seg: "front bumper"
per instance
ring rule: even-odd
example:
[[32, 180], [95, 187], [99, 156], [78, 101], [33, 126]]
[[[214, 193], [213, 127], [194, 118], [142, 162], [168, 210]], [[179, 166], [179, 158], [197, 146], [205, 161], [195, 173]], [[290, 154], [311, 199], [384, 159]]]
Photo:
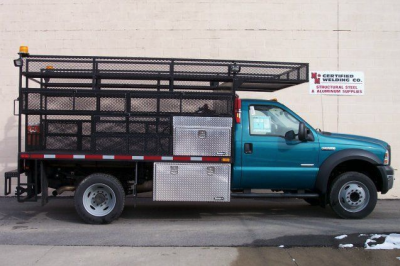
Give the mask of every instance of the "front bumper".
[[381, 175], [382, 183], [382, 188], [381, 192], [382, 194], [386, 194], [393, 186], [394, 178], [394, 169], [390, 166], [380, 166], [376, 167], [379, 169]]

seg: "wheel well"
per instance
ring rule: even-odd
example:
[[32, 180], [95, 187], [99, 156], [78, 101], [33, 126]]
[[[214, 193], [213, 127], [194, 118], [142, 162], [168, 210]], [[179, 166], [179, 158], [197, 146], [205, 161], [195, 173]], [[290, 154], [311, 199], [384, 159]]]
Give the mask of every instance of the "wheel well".
[[382, 181], [379, 177], [380, 173], [377, 167], [374, 165], [366, 161], [360, 160], [350, 160], [343, 162], [336, 166], [332, 171], [329, 178], [328, 183], [328, 188], [330, 188], [333, 181], [337, 176], [345, 172], [353, 171], [362, 173], [368, 176], [374, 183], [377, 189], [377, 191], [381, 191], [382, 189]]

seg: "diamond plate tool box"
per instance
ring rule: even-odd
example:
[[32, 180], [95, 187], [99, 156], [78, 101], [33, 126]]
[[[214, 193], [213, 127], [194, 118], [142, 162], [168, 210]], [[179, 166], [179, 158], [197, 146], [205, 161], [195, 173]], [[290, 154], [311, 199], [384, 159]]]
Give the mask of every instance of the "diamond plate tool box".
[[230, 164], [220, 164], [216, 163], [210, 164], [188, 163], [166, 163], [161, 162], [157, 163], [154, 163], [154, 174], [153, 201], [177, 201], [230, 202], [230, 190], [231, 168]]
[[206, 156], [231, 156], [231, 138], [232, 118], [216, 117], [197, 117], [177, 116], [173, 118], [173, 128], [174, 132], [173, 137], [173, 151], [174, 155]]

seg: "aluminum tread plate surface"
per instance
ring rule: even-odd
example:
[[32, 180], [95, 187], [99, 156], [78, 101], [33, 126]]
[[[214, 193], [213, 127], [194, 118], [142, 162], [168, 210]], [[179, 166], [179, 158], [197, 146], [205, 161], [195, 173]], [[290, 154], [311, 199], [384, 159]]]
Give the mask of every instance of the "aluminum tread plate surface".
[[228, 117], [203, 117], [183, 116], [174, 116], [173, 119], [173, 127], [216, 127], [220, 128], [224, 127], [227, 128], [231, 128], [232, 126], [232, 118]]
[[180, 201], [203, 202], [230, 202], [230, 190], [231, 164], [213, 164], [191, 163], [154, 163], [154, 178], [153, 201]]
[[202, 117], [186, 117], [178, 116], [173, 118], [174, 131], [173, 138], [173, 154], [176, 155], [199, 156], [231, 156], [231, 136], [232, 118]]

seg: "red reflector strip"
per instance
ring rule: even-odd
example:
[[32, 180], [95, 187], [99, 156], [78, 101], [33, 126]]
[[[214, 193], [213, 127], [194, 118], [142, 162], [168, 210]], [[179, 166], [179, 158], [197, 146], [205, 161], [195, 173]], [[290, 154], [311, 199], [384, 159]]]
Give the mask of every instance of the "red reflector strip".
[[157, 161], [159, 161], [163, 158], [160, 156], [144, 156], [144, 160]]
[[117, 155], [114, 156], [115, 160], [132, 160], [132, 156]]
[[58, 154], [54, 157], [57, 159], [73, 159], [73, 155], [65, 154]]
[[[95, 154], [91, 155], [83, 155], [61, 154], [35, 154], [21, 153], [20, 156], [21, 159], [58, 159], [75, 160], [79, 159], [86, 160], [131, 160], [135, 161], [135, 160], [158, 161], [181, 161], [202, 162], [200, 161], [207, 162], [221, 162], [221, 158], [226, 159], [228, 157], [205, 157], [197, 156], [199, 157], [181, 156], [142, 156], [120, 155], [99, 155]], [[227, 162], [226, 160], [222, 162]]]
[[220, 158], [218, 157], [202, 157], [202, 161], [207, 161], [216, 162], [220, 162]]
[[43, 159], [44, 158], [44, 154], [30, 154], [30, 158], [33, 159]]
[[85, 159], [93, 159], [102, 160], [103, 159], [103, 155], [85, 155]]

